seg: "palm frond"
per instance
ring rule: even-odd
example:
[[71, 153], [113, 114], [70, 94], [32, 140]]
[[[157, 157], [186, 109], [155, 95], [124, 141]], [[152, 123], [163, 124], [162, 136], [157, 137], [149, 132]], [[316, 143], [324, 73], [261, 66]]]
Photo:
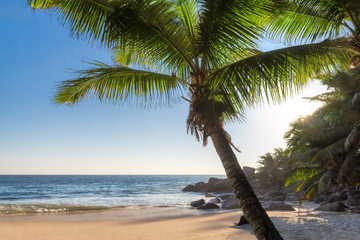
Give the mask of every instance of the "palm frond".
[[110, 41], [111, 35], [114, 30], [109, 27], [110, 22], [109, 20], [113, 18], [116, 8], [125, 6], [131, 0], [123, 0], [111, 2], [104, 0], [28, 0], [28, 4], [35, 10], [47, 10], [58, 16], [60, 22], [69, 27], [73, 36], [78, 37], [82, 37], [86, 39], [98, 40], [102, 43], [110, 45], [114, 44], [114, 42]]
[[332, 144], [327, 146], [318, 152], [311, 160], [312, 163], [320, 163], [333, 162], [335, 165], [336, 163], [334, 160], [337, 156], [345, 152], [344, 147], [345, 139], [342, 139]]
[[324, 172], [324, 169], [320, 167], [316, 167], [310, 166], [312, 167], [303, 167], [294, 169], [289, 171], [285, 176], [285, 183], [284, 181], [285, 186], [289, 186], [291, 183], [304, 181], [309, 178], [313, 178], [312, 177]]
[[94, 41], [98, 41], [103, 45], [116, 49], [117, 57], [121, 63], [132, 65], [141, 66], [146, 68], [171, 74], [175, 72], [182, 78], [188, 77], [193, 66], [192, 58], [193, 52], [191, 40], [189, 37], [186, 25], [181, 22], [172, 4], [168, 1], [138, 1], [122, 0], [116, 1], [94, 0], [66, 0], [62, 1], [54, 0], [41, 0], [40, 2], [35, 0], [27, 1], [35, 9], [43, 8], [48, 9], [58, 16], [60, 22], [69, 27], [71, 32], [74, 37], [88, 39]]
[[200, 48], [199, 54], [202, 54], [202, 61], [201, 63], [202, 69], [215, 69], [229, 62], [229, 56], [237, 55], [240, 56], [246, 56], [249, 49], [255, 49], [260, 35], [263, 31], [262, 28], [271, 9], [269, 1], [247, 0], [203, 0], [201, 3], [201, 10], [199, 24], [199, 35], [198, 40]]
[[280, 11], [276, 12], [270, 23], [267, 26], [267, 34], [270, 39], [282, 40], [286, 43], [303, 42], [312, 42], [326, 38], [335, 38], [345, 34], [345, 28], [342, 23], [346, 18], [346, 14], [337, 1], [319, 0], [301, 0], [297, 1], [287, 0], [283, 6], [286, 6]]
[[123, 66], [110, 66], [97, 62], [94, 67], [86, 70], [76, 71], [80, 76], [76, 79], [64, 81], [59, 84], [54, 100], [58, 104], [67, 104], [72, 105], [82, 100], [94, 98], [100, 101], [110, 101], [116, 103], [126, 103], [137, 106], [146, 107], [169, 106], [179, 101], [180, 95], [184, 90], [188, 83], [176, 77], [163, 74], [128, 68]]
[[210, 85], [216, 94], [217, 91], [223, 91], [227, 96], [231, 96], [231, 102], [240, 109], [246, 105], [250, 105], [255, 102], [270, 101], [280, 102], [292, 93], [300, 90], [307, 82], [309, 78], [313, 78], [318, 74], [329, 72], [343, 63], [348, 61], [353, 53], [353, 49], [349, 49], [346, 44], [342, 44], [341, 40], [333, 41], [326, 40], [320, 43], [291, 47], [267, 52], [255, 55], [226, 66], [212, 73], [209, 77], [206, 83]]

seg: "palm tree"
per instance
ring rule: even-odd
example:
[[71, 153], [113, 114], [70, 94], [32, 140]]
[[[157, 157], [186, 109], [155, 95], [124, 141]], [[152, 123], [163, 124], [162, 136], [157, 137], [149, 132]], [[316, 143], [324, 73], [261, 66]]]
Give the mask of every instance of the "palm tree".
[[259, 181], [262, 187], [271, 188], [280, 187], [284, 184], [285, 167], [288, 161], [289, 161], [289, 157], [285, 155], [283, 148], [276, 148], [274, 153], [267, 153], [264, 155], [262, 155], [258, 161], [259, 167], [257, 168]]
[[318, 41], [328, 38], [332, 41], [337, 41], [342, 38], [342, 42], [354, 48], [358, 53], [353, 56], [350, 62], [350, 68], [353, 68], [360, 63], [360, 2], [356, 0], [279, 0], [281, 7], [278, 7], [275, 16], [267, 26], [267, 33], [268, 37], [277, 40], [281, 39], [286, 43], [303, 42], [302, 43]]
[[189, 102], [189, 115], [187, 121], [187, 130], [205, 145], [209, 136], [224, 166], [226, 174], [241, 208], [258, 239], [282, 239], [278, 232], [263, 209], [242, 170], [232, 149], [232, 145], [229, 135], [223, 127], [226, 122], [242, 119], [244, 108], [253, 104], [271, 100], [280, 101], [292, 92], [300, 89], [309, 79], [317, 74], [327, 72], [349, 60], [351, 51], [340, 41], [326, 41], [263, 53], [256, 49], [258, 40], [263, 32], [263, 27], [274, 14], [275, 2], [268, 0], [133, 0], [27, 0], [32, 9], [47, 10], [59, 16], [60, 22], [69, 27], [73, 36], [96, 42], [113, 50], [115, 64], [111, 66], [95, 61], [90, 69], [77, 71], [78, 77], [61, 83], [54, 99], [56, 103], [70, 105], [91, 97], [103, 101], [107, 101], [151, 107], [162, 105], [171, 105], [181, 98]]
[[305, 118], [301, 118], [293, 123], [290, 130], [286, 133], [285, 137], [288, 141], [288, 152], [291, 154], [292, 162], [294, 169], [287, 174], [286, 179], [286, 185], [294, 182], [298, 182], [298, 190], [302, 189], [305, 190], [303, 197], [305, 199], [310, 199], [317, 188], [320, 191], [325, 189], [326, 185], [331, 182], [343, 185], [351, 193], [356, 189], [356, 185], [360, 183], [360, 168], [359, 157], [360, 141], [359, 128], [360, 110], [359, 106], [360, 78], [360, 65], [353, 69], [324, 77], [323, 82], [331, 91], [314, 97], [311, 99], [323, 102], [325, 104], [312, 115]]

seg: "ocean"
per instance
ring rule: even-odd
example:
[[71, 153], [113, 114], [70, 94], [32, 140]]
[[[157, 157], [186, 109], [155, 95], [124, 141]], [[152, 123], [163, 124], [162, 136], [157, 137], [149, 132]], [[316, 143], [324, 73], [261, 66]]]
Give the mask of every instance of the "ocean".
[[187, 185], [202, 181], [207, 182], [210, 177], [222, 178], [226, 178], [225, 175], [0, 175], [0, 214], [61, 212], [83, 210], [92, 210], [114, 208], [174, 207], [179, 208], [190, 208], [189, 203], [205, 196], [201, 193], [183, 192], [182, 189]]

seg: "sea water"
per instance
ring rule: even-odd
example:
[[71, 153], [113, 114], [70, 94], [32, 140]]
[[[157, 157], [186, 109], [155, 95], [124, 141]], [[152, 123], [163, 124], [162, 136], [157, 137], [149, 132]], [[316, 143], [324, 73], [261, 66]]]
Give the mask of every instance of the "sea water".
[[190, 192], [183, 192], [182, 189], [187, 185], [202, 181], [207, 182], [210, 177], [225, 178], [225, 175], [0, 175], [0, 214], [67, 211], [90, 210], [113, 208], [169, 207], [188, 208], [190, 202], [203, 197], [203, 194]]

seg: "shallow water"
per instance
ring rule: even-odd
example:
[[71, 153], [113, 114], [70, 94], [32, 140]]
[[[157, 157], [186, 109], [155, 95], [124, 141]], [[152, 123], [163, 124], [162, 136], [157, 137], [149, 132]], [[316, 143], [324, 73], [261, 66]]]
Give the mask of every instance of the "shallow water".
[[188, 203], [204, 196], [198, 193], [183, 192], [182, 190], [186, 185], [195, 183], [201, 181], [207, 182], [210, 177], [225, 178], [225, 176], [219, 175], [121, 175], [2, 175], [0, 178], [0, 213], [19, 213], [48, 212], [76, 211], [83, 210], [94, 210], [118, 207], [132, 208], [151, 207], [172, 207], [185, 208], [189, 207]]

